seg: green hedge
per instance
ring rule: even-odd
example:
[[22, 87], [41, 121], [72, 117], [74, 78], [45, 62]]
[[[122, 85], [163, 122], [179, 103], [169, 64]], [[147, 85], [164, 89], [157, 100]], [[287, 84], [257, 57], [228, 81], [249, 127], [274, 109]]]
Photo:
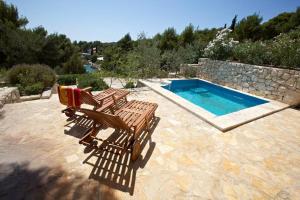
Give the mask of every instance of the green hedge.
[[78, 76], [79, 78], [79, 75], [75, 74], [70, 74], [68, 75], [59, 75], [57, 81], [58, 84], [61, 85], [76, 85], [76, 80]]
[[25, 94], [33, 94], [31, 95], [36, 94], [41, 94], [42, 90], [43, 92], [44, 87], [42, 82], [37, 82], [39, 83], [35, 83], [31, 85], [26, 86], [24, 89]]
[[[300, 67], [300, 27], [298, 27], [293, 30], [287, 33], [283, 33], [269, 40], [259, 41], [241, 41], [241, 43], [237, 44], [233, 42], [234, 45], [227, 45], [226, 42], [226, 38], [220, 38], [216, 39], [209, 43], [205, 50], [204, 56], [208, 57], [212, 59], [221, 60], [234, 60], [243, 63], [258, 65], [269, 65], [278, 67], [282, 68], [299, 69]], [[229, 49], [226, 48], [229, 46]]]
[[50, 87], [52, 87], [55, 82], [56, 78], [55, 72], [49, 67], [47, 65], [33, 64], [35, 65], [21, 64], [15, 66], [10, 69], [7, 76], [8, 78], [9, 83], [13, 85], [18, 86], [21, 93], [27, 95], [36, 94], [40, 92], [45, 88]]
[[78, 86], [79, 88], [92, 87], [93, 92], [94, 91], [98, 91], [103, 90], [108, 88], [108, 86], [101, 77], [100, 77], [96, 75], [88, 74], [84, 74], [86, 75], [80, 75], [78, 78]]
[[236, 46], [233, 51], [233, 58], [243, 63], [256, 64], [256, 65], [271, 64], [272, 62], [272, 54], [270, 51], [270, 47], [264, 43], [259, 41], [260, 42], [249, 42], [241, 43]]

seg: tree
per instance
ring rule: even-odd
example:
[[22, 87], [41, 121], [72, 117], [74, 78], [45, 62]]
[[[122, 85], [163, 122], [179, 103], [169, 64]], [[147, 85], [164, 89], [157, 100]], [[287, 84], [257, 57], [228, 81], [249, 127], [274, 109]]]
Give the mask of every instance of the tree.
[[291, 17], [289, 22], [291, 30], [292, 29], [293, 29], [300, 25], [300, 7], [298, 7], [296, 11]]
[[49, 65], [53, 68], [66, 62], [75, 54], [77, 54], [78, 50], [65, 35], [54, 34], [48, 35], [46, 30], [41, 26], [31, 29], [26, 29], [25, 26], [28, 22], [27, 18], [19, 17], [17, 8], [15, 6], [6, 4], [4, 1], [0, 0], [0, 65], [9, 68], [16, 64], [25, 63], [29, 64], [40, 63]]
[[[112, 45], [107, 47], [106, 47], [103, 52], [104, 61], [103, 62], [101, 66], [103, 68], [106, 70], [111, 71], [116, 71], [118, 66], [122, 65], [121, 52], [121, 48], [116, 45]], [[124, 53], [123, 56], [125, 56]]]
[[291, 24], [289, 23], [293, 14], [294, 13], [282, 13], [277, 16], [269, 20], [262, 25], [263, 36], [261, 37], [264, 39], [270, 39], [280, 34], [281, 33], [288, 32], [291, 28]]
[[127, 33], [124, 37], [117, 42], [118, 46], [120, 47], [122, 51], [128, 51], [132, 50], [133, 46], [133, 43], [131, 37], [129, 33]]
[[169, 28], [165, 30], [161, 36], [159, 43], [159, 47], [161, 51], [163, 51], [177, 49], [178, 45], [178, 40], [176, 32], [177, 31], [173, 28]]
[[206, 29], [200, 30], [196, 30], [194, 34], [195, 35], [195, 39], [199, 41], [200, 40], [205, 43], [207, 43], [213, 39], [214, 39], [214, 38], [216, 34], [219, 29], [213, 28], [211, 29]]
[[300, 7], [294, 12], [284, 12], [272, 18], [266, 22], [261, 25], [261, 31], [262, 31], [260, 39], [265, 39], [265, 40], [273, 38], [281, 33], [287, 33], [292, 30], [297, 28], [300, 24]]
[[0, 0], [0, 24], [6, 24], [11, 26], [12, 27], [17, 28], [24, 27], [28, 22], [28, 20], [27, 19], [23, 17], [19, 17], [18, 10], [14, 5], [10, 4], [11, 5], [6, 4], [3, 0]]
[[11, 4], [10, 5], [1, 0], [0, 1], [0, 64], [1, 66], [5, 66], [7, 67], [17, 63], [15, 62], [19, 60], [23, 57], [20, 54], [24, 48], [23, 39], [20, 34], [23, 32], [19, 29], [25, 26], [28, 22], [27, 18], [19, 17], [19, 16], [17, 8]]
[[73, 54], [75, 55], [72, 55], [68, 61], [63, 64], [63, 69], [64, 73], [71, 74], [77, 74], [84, 73], [85, 71], [84, 67], [83, 66], [83, 62], [79, 55], [77, 54]]
[[249, 16], [248, 16], [240, 21], [238, 23], [235, 28], [235, 34], [238, 40], [241, 41], [248, 39], [256, 41], [254, 40], [256, 40], [260, 39], [262, 30], [260, 23], [262, 22], [262, 16], [261, 18], [258, 14], [254, 14]]
[[194, 32], [194, 26], [191, 24], [189, 24], [183, 31], [180, 36], [180, 40], [182, 45], [184, 46], [189, 45], [193, 43], [195, 39]]
[[179, 71], [180, 67], [180, 65], [190, 63], [194, 63], [197, 61], [198, 57], [196, 50], [192, 45], [188, 45], [184, 48], [185, 47], [179, 47], [178, 50], [165, 51], [162, 56], [162, 66], [163, 70], [175, 72], [177, 73]]
[[237, 16], [236, 14], [232, 20], [232, 22], [229, 28], [233, 31], [234, 31], [236, 24], [237, 20]]
[[135, 75], [138, 74], [138, 76], [142, 76], [144, 78], [152, 77], [156, 75], [157, 71], [158, 73], [160, 69], [161, 59], [161, 55], [160, 57], [161, 52], [158, 48], [145, 38], [139, 38], [138, 43], [138, 45], [135, 50], [130, 52], [127, 57], [127, 71], [134, 73]]
[[91, 62], [96, 63], [97, 59], [98, 55], [97, 57], [97, 54], [93, 54], [91, 57]]
[[61, 34], [52, 34], [47, 37], [44, 45], [40, 53], [40, 62], [48, 65], [54, 68], [55, 66], [60, 65], [61, 65], [66, 62], [76, 53], [78, 53], [78, 51], [76, 48], [66, 36]]

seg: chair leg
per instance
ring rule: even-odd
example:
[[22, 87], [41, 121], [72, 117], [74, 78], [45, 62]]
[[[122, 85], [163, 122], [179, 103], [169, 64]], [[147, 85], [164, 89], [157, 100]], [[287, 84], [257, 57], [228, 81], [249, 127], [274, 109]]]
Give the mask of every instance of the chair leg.
[[68, 117], [70, 118], [74, 116], [76, 111], [76, 110], [70, 107], [65, 108], [67, 109], [62, 110], [62, 114], [63, 113]]
[[148, 119], [146, 121], [146, 129], [149, 134], [150, 131], [150, 127]]
[[141, 153], [141, 145], [139, 141], [138, 140], [134, 140], [134, 143], [132, 144], [131, 159], [132, 161], [136, 161], [140, 155]]
[[101, 128], [101, 126], [96, 127], [94, 123], [93, 127], [92, 127], [87, 130], [85, 135], [79, 140], [79, 144], [83, 144], [86, 145], [91, 144], [94, 140], [94, 139], [98, 133]]

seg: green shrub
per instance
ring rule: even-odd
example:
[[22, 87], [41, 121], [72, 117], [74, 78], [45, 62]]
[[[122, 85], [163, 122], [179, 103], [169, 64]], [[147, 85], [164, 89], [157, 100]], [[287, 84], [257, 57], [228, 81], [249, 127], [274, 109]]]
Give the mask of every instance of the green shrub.
[[57, 81], [58, 84], [61, 85], [76, 85], [76, 79], [79, 75], [74, 74], [70, 74], [68, 75], [59, 75]]
[[233, 49], [234, 47], [238, 42], [229, 37], [230, 35], [231, 30], [225, 28], [217, 32], [216, 37], [216, 38], [209, 42], [209, 43], [205, 49], [204, 50], [204, 54], [202, 54], [206, 57], [217, 60], [226, 60], [231, 58]]
[[258, 65], [267, 64], [271, 64], [272, 62], [272, 56], [269, 45], [267, 44], [259, 41], [257, 42], [249, 42], [241, 43], [236, 46], [235, 47], [233, 51], [233, 58], [238, 61], [244, 63], [254, 64]]
[[163, 70], [158, 70], [157, 73], [157, 78], [168, 78], [168, 72]]
[[286, 34], [281, 34], [275, 38], [275, 39], [272, 43], [271, 50], [273, 57], [273, 62], [275, 65], [279, 65], [283, 67], [298, 68], [300, 67], [300, 27]]
[[39, 83], [35, 83], [31, 85], [26, 86], [24, 89], [25, 94], [30, 95], [39, 94], [43, 91], [44, 87], [42, 82], [37, 82]]
[[92, 87], [93, 92], [94, 91], [98, 91], [103, 90], [108, 88], [108, 86], [101, 77], [96, 76], [91, 74], [85, 74], [87, 75], [82, 75], [78, 77], [78, 86], [79, 88]]
[[264, 64], [274, 65], [283, 67], [294, 68], [299, 68], [300, 64], [300, 28], [292, 31], [288, 33], [281, 34], [272, 40], [267, 41], [263, 42], [259, 41], [255, 42], [251, 42], [247, 41], [248, 42], [241, 43], [236, 46], [233, 51], [233, 58], [241, 62], [245, 63], [261, 65]]
[[7, 76], [7, 72], [8, 72], [5, 68], [1, 68], [0, 66], [0, 81], [4, 81], [5, 80]]
[[128, 81], [124, 87], [125, 88], [134, 88], [135, 86], [134, 82], [132, 81]]
[[[9, 70], [8, 75], [8, 81], [13, 85], [18, 85], [21, 93], [24, 94], [28, 94], [30, 93], [26, 93], [25, 88], [29, 86], [31, 86], [37, 83], [41, 83], [42, 85], [42, 89], [46, 88], [47, 87], [52, 87], [55, 82], [56, 78], [56, 76], [54, 72], [51, 68], [46, 65], [35, 64], [33, 65], [21, 64], [15, 66]], [[30, 89], [26, 90], [30, 92]]]

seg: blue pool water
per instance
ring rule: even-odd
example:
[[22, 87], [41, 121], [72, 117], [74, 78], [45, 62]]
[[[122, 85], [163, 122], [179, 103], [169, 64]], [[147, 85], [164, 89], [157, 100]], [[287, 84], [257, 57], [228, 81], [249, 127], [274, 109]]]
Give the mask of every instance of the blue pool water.
[[91, 73], [96, 71], [95, 67], [94, 69], [90, 64], [85, 64], [84, 66], [85, 70], [87, 73]]
[[168, 85], [162, 87], [178, 95], [191, 102], [218, 116], [227, 114], [247, 108], [262, 104], [269, 102], [268, 101], [251, 96], [235, 91], [216, 85], [201, 80], [195, 79], [190, 80], [174, 80]]

